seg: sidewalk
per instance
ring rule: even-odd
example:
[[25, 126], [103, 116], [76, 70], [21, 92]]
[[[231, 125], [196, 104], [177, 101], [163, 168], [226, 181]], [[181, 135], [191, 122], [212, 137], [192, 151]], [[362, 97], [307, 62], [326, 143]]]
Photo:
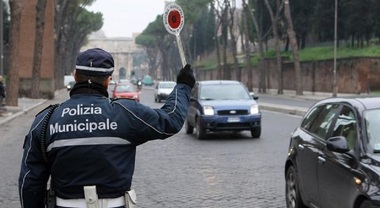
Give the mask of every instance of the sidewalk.
[[[328, 92], [315, 92], [305, 91], [304, 90], [303, 95], [296, 95], [296, 92], [293, 90], [283, 90], [283, 94], [281, 95], [277, 94], [277, 89], [267, 89], [266, 93], [257, 93], [259, 89], [254, 89], [254, 91], [258, 97], [278, 97], [294, 99], [299, 100], [306, 100], [317, 101], [331, 97], [332, 97], [332, 93]], [[273, 104], [271, 103], [266, 103], [260, 102], [259, 98], [259, 103], [260, 109], [269, 111], [273, 111], [288, 114], [300, 116], [302, 116], [307, 112], [308, 108], [297, 107], [293, 106]], [[341, 97], [354, 96], [357, 94], [352, 94], [338, 93], [336, 97]]]
[[[267, 89], [267, 92], [264, 94], [258, 93], [258, 89], [256, 88], [255, 87], [254, 91], [257, 95], [262, 96], [268, 96], [285, 97], [297, 99], [311, 100], [315, 100], [315, 101], [327, 98], [332, 97], [333, 94], [330, 92], [317, 92], [303, 91], [303, 95], [296, 95], [296, 92], [293, 90], [283, 90], [283, 93], [285, 93], [281, 95], [277, 94], [277, 89]], [[356, 94], [339, 93], [338, 92], [337, 97], [356, 96], [358, 95]]]
[[12, 120], [17, 117], [22, 115], [36, 107], [46, 102], [48, 100], [42, 99], [37, 99], [23, 98], [19, 98], [18, 101], [18, 105], [17, 107], [9, 106], [5, 106], [6, 110], [6, 112], [3, 112], [1, 117], [0, 115], [0, 126]]

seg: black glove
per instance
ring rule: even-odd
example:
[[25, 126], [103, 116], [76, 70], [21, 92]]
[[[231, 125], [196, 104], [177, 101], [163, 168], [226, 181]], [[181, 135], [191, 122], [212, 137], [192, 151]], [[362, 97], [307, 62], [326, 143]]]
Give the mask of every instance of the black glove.
[[177, 76], [177, 84], [180, 83], [184, 83], [188, 85], [189, 85], [192, 89], [195, 83], [195, 78], [193, 72], [192, 68], [191, 70], [191, 65], [187, 64], [180, 70], [180, 71]]

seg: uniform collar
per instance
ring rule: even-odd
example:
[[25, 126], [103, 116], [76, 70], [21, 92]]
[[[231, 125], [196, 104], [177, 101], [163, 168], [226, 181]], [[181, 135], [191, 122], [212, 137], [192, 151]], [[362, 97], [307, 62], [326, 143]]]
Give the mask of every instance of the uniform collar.
[[79, 82], [81, 83], [76, 83], [73, 87], [70, 92], [70, 97], [74, 95], [81, 94], [96, 94], [108, 97], [108, 92], [105, 86], [102, 85], [97, 83], [93, 83], [89, 84], [88, 82]]

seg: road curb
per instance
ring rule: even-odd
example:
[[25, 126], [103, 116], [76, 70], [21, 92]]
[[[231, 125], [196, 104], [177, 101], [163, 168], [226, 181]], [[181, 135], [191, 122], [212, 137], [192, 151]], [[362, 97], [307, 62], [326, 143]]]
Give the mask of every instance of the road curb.
[[41, 105], [48, 101], [47, 100], [43, 100], [27, 108], [25, 108], [21, 110], [16, 112], [17, 113], [11, 113], [13, 114], [5, 117], [7, 118], [2, 119], [0, 122], [0, 126], [1, 126], [6, 123], [11, 121], [16, 118], [32, 110], [40, 105]]
[[[0, 120], [0, 126], [1, 126], [6, 123], [11, 121], [16, 118], [24, 114], [45, 103], [49, 100], [47, 99], [41, 99], [41, 100], [30, 106], [24, 108], [18, 107], [7, 107], [8, 111], [13, 112], [15, 112], [10, 115], [8, 115]], [[65, 89], [61, 89], [63, 90], [58, 90], [55, 92], [55, 96], [58, 94], [65, 92]]]
[[304, 116], [308, 109], [306, 108], [294, 107], [282, 105], [278, 105], [265, 103], [260, 103], [259, 106], [261, 110], [273, 111], [288, 114], [300, 116]]

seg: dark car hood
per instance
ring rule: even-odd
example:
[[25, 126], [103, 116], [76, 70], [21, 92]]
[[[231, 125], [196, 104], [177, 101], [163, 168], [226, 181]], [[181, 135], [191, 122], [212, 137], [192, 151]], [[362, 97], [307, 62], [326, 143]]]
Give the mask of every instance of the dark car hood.
[[370, 160], [369, 161], [371, 166], [373, 166], [378, 170], [380, 171], [380, 153], [375, 153], [377, 154], [373, 154], [369, 155]]
[[228, 109], [248, 109], [252, 106], [251, 105], [257, 104], [256, 101], [252, 100], [203, 100], [205, 101], [200, 101], [200, 104], [203, 106], [207, 105], [209, 106], [213, 106], [215, 110]]

